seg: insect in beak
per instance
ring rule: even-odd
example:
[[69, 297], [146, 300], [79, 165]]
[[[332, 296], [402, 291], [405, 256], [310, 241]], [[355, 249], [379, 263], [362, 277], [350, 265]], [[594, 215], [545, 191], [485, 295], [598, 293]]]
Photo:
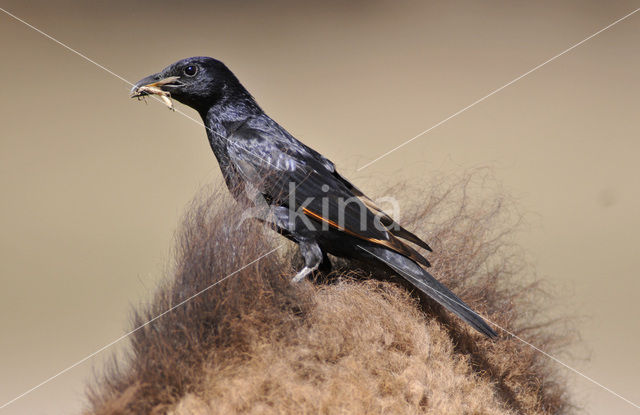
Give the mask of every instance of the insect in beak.
[[170, 98], [171, 96], [170, 92], [163, 89], [162, 88], [182, 86], [178, 76], [172, 76], [151, 83], [140, 85], [141, 86], [135, 85], [132, 90], [131, 98], [143, 98], [147, 95], [156, 95], [170, 110], [174, 110], [173, 103]]

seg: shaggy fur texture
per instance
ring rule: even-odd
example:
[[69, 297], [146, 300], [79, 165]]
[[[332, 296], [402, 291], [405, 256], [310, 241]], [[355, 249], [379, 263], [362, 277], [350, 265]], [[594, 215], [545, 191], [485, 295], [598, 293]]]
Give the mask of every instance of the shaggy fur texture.
[[[454, 414], [555, 414], [572, 412], [564, 382], [555, 372], [552, 362], [499, 329], [500, 339], [493, 341], [483, 338], [429, 300], [413, 294], [396, 278], [365, 265], [333, 260], [339, 270], [316, 281], [293, 285], [288, 282], [300, 264], [294, 245], [248, 221], [238, 226], [241, 214], [222, 190], [213, 192], [193, 203], [181, 228], [172, 278], [159, 290], [151, 304], [135, 313], [134, 328], [217, 282], [212, 287], [131, 335], [130, 355], [122, 362], [115, 363], [89, 391], [89, 414], [222, 414], [237, 413], [270, 414], [363, 413]], [[548, 324], [540, 310], [547, 308], [537, 282], [526, 283], [524, 261], [509, 239], [514, 225], [501, 198], [477, 199], [470, 194], [484, 185], [482, 178], [467, 176], [454, 183], [434, 185], [420, 193], [429, 195], [400, 219], [432, 244], [432, 273], [489, 320], [548, 351], [557, 354], [568, 341], [566, 328]], [[254, 261], [281, 244], [274, 253]], [[373, 274], [384, 281], [370, 279]]]

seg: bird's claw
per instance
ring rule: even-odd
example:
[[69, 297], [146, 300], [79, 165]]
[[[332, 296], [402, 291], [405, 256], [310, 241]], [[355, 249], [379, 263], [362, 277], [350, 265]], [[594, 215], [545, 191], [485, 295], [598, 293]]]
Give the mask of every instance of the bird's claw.
[[301, 270], [297, 273], [291, 281], [291, 283], [297, 283], [304, 279], [305, 277], [313, 272], [318, 269], [319, 265], [320, 264], [318, 264], [313, 267], [308, 267], [306, 266]]

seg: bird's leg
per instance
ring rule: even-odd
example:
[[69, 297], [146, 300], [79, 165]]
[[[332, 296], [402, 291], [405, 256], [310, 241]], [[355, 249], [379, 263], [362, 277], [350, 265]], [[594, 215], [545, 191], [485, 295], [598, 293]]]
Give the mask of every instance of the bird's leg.
[[300, 281], [319, 267], [323, 259], [323, 255], [322, 251], [316, 242], [311, 240], [312, 241], [303, 241], [299, 242], [300, 251], [305, 261], [305, 266], [296, 275], [291, 282], [296, 283]]
[[302, 268], [290, 282], [295, 283], [299, 282], [307, 276], [318, 268], [319, 264], [318, 264], [313, 267], [310, 267], [312, 268], [306, 266]]

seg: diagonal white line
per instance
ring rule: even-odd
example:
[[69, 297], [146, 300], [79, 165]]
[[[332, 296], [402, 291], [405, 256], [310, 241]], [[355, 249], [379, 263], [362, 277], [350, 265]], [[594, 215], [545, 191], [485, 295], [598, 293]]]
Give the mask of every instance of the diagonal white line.
[[68, 50], [77, 55], [99, 67], [105, 71], [118, 78], [128, 84], [132, 86], [134, 85], [131, 82], [118, 75], [106, 67], [100, 64], [89, 58], [83, 54], [61, 42], [48, 34], [37, 28], [20, 18], [4, 9], [0, 7], [0, 11], [1, 11], [18, 21], [44, 36]]
[[[279, 249], [285, 244], [279, 246], [206, 288], [197, 293], [115, 340], [35, 386], [4, 404], [0, 408], [2, 409], [61, 375], [65, 373], [122, 340], [161, 317], [239, 272], [249, 266]], [[564, 54], [637, 12], [639, 8], [621, 18], [569, 48], [553, 57], [473, 103], [390, 151], [356, 170], [361, 170], [433, 129], [489, 97]], [[485, 320], [532, 348], [621, 399], [639, 409], [639, 406], [575, 369], [493, 322], [485, 318]], [[97, 66], [133, 87], [134, 84], [105, 67], [70, 47], [2, 8], [1, 11], [79, 56]], [[213, 132], [204, 124], [181, 111], [175, 111]], [[459, 302], [447, 297], [470, 311], [475, 312]], [[378, 257], [366, 249], [361, 248], [372, 255]], [[151, 97], [161, 102], [156, 96]], [[270, 164], [267, 160], [260, 159]]]
[[7, 402], [0, 407], [2, 409], [58, 377], [112, 346], [172, 311], [196, 297], [212, 288], [253, 264], [257, 262], [281, 248], [284, 244], [283, 244], [273, 249], [221, 279], [170, 308], [148, 321], [116, 339], [64, 369]]
[[542, 63], [500, 87], [494, 90], [488, 94], [449, 116], [431, 127], [423, 131], [399, 145], [360, 167], [355, 171], [360, 171], [366, 168], [376, 162], [410, 143], [453, 118], [485, 100], [535, 71], [586, 42], [601, 33], [634, 14], [640, 10], [640, 7], [603, 28], [579, 42]]
[[[151, 320], [118, 338], [68, 367], [42, 382], [4, 404], [0, 408], [2, 409], [28, 394], [72, 369], [124, 339], [135, 332], [200, 294], [225, 280], [231, 276], [255, 262], [263, 258], [283, 246], [283, 244], [267, 253], [236, 271], [170, 309], [155, 317]], [[15, 15], [0, 7], [1, 11], [32, 29], [61, 46], [119, 79], [131, 86], [135, 85], [134, 84], [111, 70], [39, 29]], [[174, 108], [175, 111], [222, 138], [228, 140], [226, 137], [221, 136], [198, 120], [181, 111]], [[249, 151], [248, 152], [257, 158], [277, 168], [274, 164]], [[163, 103], [157, 96], [150, 95], [154, 100]]]
[[[106, 67], [102, 65], [78, 51], [58, 40], [15, 15], [0, 7], [0, 10], [9, 16], [25, 25], [51, 40], [61, 46], [100, 68], [131, 86], [134, 86], [134, 84]], [[203, 126], [207, 130], [225, 140], [229, 141], [228, 138], [221, 135], [214, 131], [203, 123], [178, 109], [172, 108], [175, 112], [180, 114], [199, 125]], [[250, 151], [246, 151], [250, 154], [272, 166], [279, 170], [279, 167], [264, 159]], [[156, 95], [147, 95], [149, 96], [158, 102], [163, 103]]]
[[[504, 332], [528, 346], [552, 360], [560, 364], [571, 371], [610, 393], [638, 409], [640, 409], [640, 405], [637, 404], [624, 397], [585, 374], [565, 363], [556, 357], [548, 353], [501, 326], [476, 312], [470, 308], [465, 304], [458, 301], [442, 293], [438, 293], [471, 312], [478, 315], [488, 322]], [[403, 271], [397, 268], [380, 257], [360, 245], [359, 248], [365, 251], [371, 255], [377, 258], [382, 262], [389, 265], [401, 275], [403, 274]]]

